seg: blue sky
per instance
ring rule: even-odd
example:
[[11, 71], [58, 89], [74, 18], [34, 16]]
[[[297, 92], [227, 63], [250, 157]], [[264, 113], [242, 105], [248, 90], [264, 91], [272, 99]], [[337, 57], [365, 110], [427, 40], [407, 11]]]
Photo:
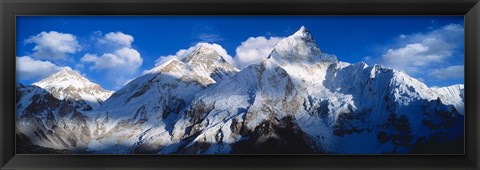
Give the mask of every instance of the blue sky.
[[369, 64], [379, 64], [401, 70], [431, 86], [444, 86], [463, 83], [464, 47], [463, 16], [127, 16], [18, 16], [16, 21], [17, 51], [17, 81], [23, 84], [30, 84], [43, 78], [63, 67], [69, 67], [80, 72], [90, 80], [110, 90], [116, 90], [132, 79], [140, 75], [144, 71], [152, 68], [163, 59], [180, 55], [182, 49], [188, 49], [200, 42], [221, 45], [215, 46], [231, 57], [235, 65], [240, 68], [264, 58], [279, 40], [292, 34], [303, 25], [311, 32], [320, 48], [325, 52], [336, 55], [340, 61], [353, 63], [363, 61]]

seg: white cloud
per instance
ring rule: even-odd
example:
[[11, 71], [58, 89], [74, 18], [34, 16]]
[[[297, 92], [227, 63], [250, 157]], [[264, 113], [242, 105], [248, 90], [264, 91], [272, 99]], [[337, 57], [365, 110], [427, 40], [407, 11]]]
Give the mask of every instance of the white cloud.
[[463, 78], [464, 76], [464, 66], [462, 65], [456, 65], [454, 66], [450, 66], [446, 68], [442, 69], [434, 69], [431, 73], [430, 71], [430, 76], [434, 77], [435, 78], [444, 80], [447, 79], [452, 79]]
[[450, 24], [426, 33], [418, 33], [410, 35], [400, 35], [397, 44], [398, 48], [390, 48], [382, 55], [381, 64], [397, 69], [402, 70], [410, 74], [414, 74], [431, 69], [439, 65], [439, 63], [445, 63], [455, 55], [461, 55], [455, 53], [463, 53], [458, 49], [463, 46], [463, 26], [455, 24]]
[[443, 59], [448, 56], [444, 55], [440, 55], [433, 53], [429, 50], [429, 47], [418, 43], [408, 44], [404, 47], [396, 49], [389, 49], [386, 54], [383, 55], [383, 59], [387, 62], [387, 65], [392, 66], [397, 69], [403, 70], [407, 72], [414, 73], [418, 72], [420, 67], [418, 66], [423, 66], [435, 63], [443, 62]]
[[[111, 82], [118, 88], [122, 86], [126, 80], [131, 79], [136, 73], [138, 69], [142, 64], [143, 60], [140, 53], [135, 49], [131, 47], [134, 40], [133, 36], [119, 32], [111, 32], [106, 34], [102, 37], [96, 39], [98, 43], [106, 45], [110, 48], [105, 48], [105, 53], [101, 54], [86, 54], [79, 60], [83, 64], [93, 64], [89, 66], [90, 70], [102, 72], [106, 74], [107, 79]], [[101, 33], [95, 33], [101, 36]]]
[[173, 55], [164, 56], [160, 56], [156, 61], [156, 66], [160, 65], [172, 59], [176, 59], [181, 60], [188, 56], [190, 54], [197, 48], [200, 46], [206, 46], [212, 48], [220, 55], [229, 63], [233, 65], [234, 65], [234, 61], [230, 55], [229, 56], [227, 52], [224, 48], [217, 44], [213, 43], [214, 44], [206, 43], [197, 43], [196, 45], [191, 47], [187, 49], [182, 49], [178, 51]]
[[284, 38], [280, 37], [273, 37], [267, 38], [263, 36], [258, 36], [260, 37], [250, 37], [245, 41], [241, 43], [241, 45], [236, 48], [236, 57], [234, 58], [237, 68], [242, 69], [248, 66], [249, 65], [260, 62], [266, 58], [267, 58], [276, 44], [282, 39]]
[[111, 33], [107, 33], [103, 38], [99, 39], [99, 42], [108, 44], [112, 45], [114, 44], [123, 47], [130, 47], [134, 40], [134, 37], [130, 35], [122, 33], [123, 32], [109, 32]]
[[202, 41], [203, 41], [211, 43], [222, 41], [223, 39], [220, 35], [216, 34], [211, 34], [203, 33], [198, 36], [198, 38]]
[[112, 70], [125, 72], [130, 73], [134, 73], [141, 65], [143, 61], [139, 52], [134, 49], [126, 47], [114, 51], [113, 53], [105, 53], [100, 56], [93, 54], [86, 54], [81, 58], [81, 62], [86, 63], [92, 62], [94, 65], [89, 68], [92, 70]]
[[28, 56], [25, 56], [21, 57], [16, 57], [16, 66], [17, 78], [20, 80], [40, 80], [50, 75], [59, 71], [66, 67], [61, 67], [54, 64], [48, 61], [35, 60]]
[[75, 36], [71, 34], [65, 33], [61, 33], [54, 31], [48, 32], [42, 32], [25, 40], [26, 43], [33, 43], [36, 45], [33, 49], [34, 53], [32, 55], [33, 57], [41, 59], [58, 60], [62, 60], [67, 58], [68, 54], [72, 54], [80, 50], [81, 46], [79, 45], [77, 40]]

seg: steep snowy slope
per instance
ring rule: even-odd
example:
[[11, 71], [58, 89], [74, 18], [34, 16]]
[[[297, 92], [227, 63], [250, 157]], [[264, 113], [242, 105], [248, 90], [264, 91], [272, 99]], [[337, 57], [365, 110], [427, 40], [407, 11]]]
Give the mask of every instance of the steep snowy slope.
[[292, 35], [280, 41], [275, 47], [269, 56], [269, 58], [272, 58], [280, 62], [280, 64], [305, 63], [313, 63], [326, 60], [332, 61], [336, 61], [336, 56], [323, 53], [318, 47], [310, 32], [303, 26], [299, 30]]
[[[440, 96], [435, 90], [401, 72], [379, 66], [369, 66], [364, 63], [351, 64], [337, 61], [335, 56], [323, 53], [316, 45], [309, 32], [303, 26], [299, 31], [278, 43], [267, 60], [259, 64], [249, 66], [233, 77], [211, 86], [199, 93], [176, 124], [173, 132], [173, 142], [177, 143], [163, 149], [159, 153], [177, 152], [182, 153], [263, 153], [279, 152], [296, 153], [320, 152], [333, 153], [408, 153], [415, 143], [429, 141], [433, 138], [439, 138], [443, 141], [449, 141], [462, 135], [463, 118], [452, 105], [445, 105], [439, 100]], [[448, 137], [443, 134], [453, 134]]]
[[60, 149], [84, 149], [90, 140], [90, 131], [88, 125], [88, 119], [82, 112], [89, 110], [96, 107], [101, 104], [104, 100], [110, 96], [111, 92], [105, 90], [98, 85], [91, 82], [74, 71], [68, 69], [64, 69], [59, 72], [52, 75], [30, 86], [24, 86], [20, 84], [16, 85], [17, 95], [16, 115], [17, 117], [17, 133], [21, 133], [27, 136], [33, 144], [46, 147]]
[[91, 82], [87, 79], [79, 74], [78, 72], [74, 71], [69, 68], [65, 68], [60, 71], [40, 81], [33, 84], [46, 90], [52, 94], [56, 98], [60, 100], [81, 101], [85, 101], [90, 107], [94, 108], [98, 107], [101, 103], [110, 97], [113, 92], [105, 90], [97, 84]]
[[199, 47], [195, 49], [192, 53], [182, 60], [185, 63], [190, 66], [192, 70], [196, 73], [205, 77], [210, 77], [216, 81], [219, 81], [229, 77], [239, 71], [239, 70], [234, 67], [227, 62], [221, 55], [212, 48], [206, 45], [199, 45]]
[[[238, 141], [242, 140], [244, 133], [253, 135], [251, 131], [265, 121], [277, 120], [289, 115], [293, 115], [301, 106], [296, 102], [299, 98], [290, 78], [285, 70], [268, 61], [258, 64], [249, 66], [240, 72], [232, 78], [211, 86], [197, 95], [195, 99], [186, 112], [175, 125], [174, 132], [174, 142], [180, 143], [171, 147], [186, 147], [182, 152], [189, 153], [229, 153], [232, 149], [230, 145]], [[162, 152], [169, 152], [173, 148], [166, 148]]]
[[432, 89], [435, 90], [439, 95], [440, 100], [441, 98], [442, 103], [455, 106], [455, 107], [459, 113], [463, 115], [464, 113], [464, 85], [462, 84], [456, 84], [458, 85], [447, 86], [449, 87], [436, 88]]
[[317, 45], [310, 32], [303, 26], [292, 35], [278, 42], [267, 59], [260, 63], [251, 65], [240, 71], [233, 67], [216, 51], [208, 45], [199, 45], [177, 59], [172, 59], [147, 71], [110, 96], [106, 91], [70, 70], [64, 70], [30, 86], [17, 85], [17, 129], [28, 137], [34, 144], [57, 149], [68, 149], [78, 152], [120, 154], [138, 153], [179, 154], [254, 153], [408, 153], [420, 145], [437, 144], [463, 139], [464, 87], [460, 85], [432, 89], [401, 71], [376, 65], [370, 66], [363, 62], [354, 64], [338, 61], [336, 56], [324, 53]]
[[94, 116], [96, 121], [92, 123], [93, 128], [92, 131], [95, 140], [90, 144], [90, 150], [98, 152], [110, 152], [116, 148], [121, 147], [123, 152], [150, 152], [157, 149], [159, 145], [165, 145], [170, 144], [170, 135], [169, 131], [178, 114], [189, 104], [195, 94], [199, 92], [209, 85], [226, 78], [233, 76], [238, 70], [229, 64], [212, 48], [201, 45], [185, 58], [181, 61], [176, 59], [173, 59], [148, 71], [143, 75], [127, 84], [126, 86], [116, 92], [100, 107], [90, 114]]
[[[459, 114], [452, 105], [445, 105], [440, 102], [438, 93], [419, 81], [410, 77], [403, 72], [377, 66], [369, 66], [364, 63], [351, 64], [335, 63], [330, 66], [323, 85], [335, 94], [349, 96], [343, 108], [337, 108], [329, 104], [328, 109], [335, 108], [329, 111], [329, 121], [332, 125], [334, 135], [343, 137], [329, 143], [318, 143], [324, 150], [339, 153], [366, 153], [376, 151], [380, 153], [408, 153], [414, 144], [424, 142], [436, 137], [440, 139], [436, 141], [450, 141], [462, 136], [463, 116]], [[325, 135], [309, 128], [304, 130], [312, 136]], [[299, 121], [300, 126], [306, 124]], [[443, 134], [451, 134], [448, 138]], [[313, 120], [309, 118], [304, 120]]]

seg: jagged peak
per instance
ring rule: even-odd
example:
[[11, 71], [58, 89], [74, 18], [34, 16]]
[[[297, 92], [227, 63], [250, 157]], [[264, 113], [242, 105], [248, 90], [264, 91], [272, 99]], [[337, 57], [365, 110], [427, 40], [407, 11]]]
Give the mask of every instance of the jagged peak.
[[205, 43], [199, 43], [195, 50], [198, 51], [207, 51], [216, 52], [216, 50], [210, 46]]
[[65, 67], [63, 68], [58, 72], [54, 74], [63, 75], [70, 75], [74, 76], [83, 77], [79, 72], [75, 71], [69, 67]]
[[206, 61], [217, 60], [225, 62], [225, 59], [213, 48], [206, 44], [200, 43], [202, 44], [197, 45], [197, 47], [181, 61], [191, 64], [200, 61]]
[[240, 71], [230, 64], [225, 58], [225, 56], [223, 56], [217, 51], [215, 46], [211, 44], [199, 43], [194, 50], [183, 59], [181, 60], [186, 64], [187, 64], [189, 68], [198, 73], [205, 76], [209, 77], [217, 70], [221, 70], [221, 71], [229, 74]]
[[318, 46], [315, 41], [313, 37], [306, 27], [302, 26], [300, 29], [290, 36], [279, 41], [274, 48], [268, 58], [272, 58], [278, 61], [287, 63], [308, 62], [315, 62], [327, 60], [330, 61], [337, 61], [336, 56], [328, 54], [323, 53], [323, 52]]
[[212, 44], [203, 43], [199, 43], [192, 48], [187, 50], [186, 53], [171, 59], [161, 64], [150, 70], [144, 72], [144, 74], [160, 73], [165, 72], [185, 72], [193, 71], [199, 74], [209, 77], [215, 70], [219, 69], [229, 73], [238, 72], [239, 70], [232, 66], [215, 48]]
[[69, 67], [64, 67], [58, 72], [61, 73], [66, 73], [73, 74], [77, 74], [79, 73], [73, 70]]
[[305, 28], [306, 27], [302, 25], [298, 31], [297, 32], [301, 31], [302, 32], [309, 31]]
[[64, 67], [64, 68], [57, 72], [52, 74], [46, 78], [43, 79], [33, 84], [40, 87], [44, 87], [49, 85], [61, 82], [64, 83], [72, 84], [81, 82], [86, 83], [91, 83], [88, 79], [82, 76], [79, 72], [75, 71], [68, 67]]
[[48, 77], [37, 82], [32, 84], [33, 85], [46, 89], [50, 91], [72, 87], [79, 89], [86, 88], [95, 88], [101, 91], [102, 92], [111, 93], [111, 91], [106, 90], [101, 87], [101, 86], [97, 84], [92, 82], [88, 79], [83, 76], [78, 72], [68, 67], [65, 67], [59, 71], [49, 76]]
[[312, 38], [310, 33], [308, 29], [304, 26], [302, 25], [299, 30], [297, 30], [293, 35], [292, 33], [291, 37], [301, 37]]
[[65, 99], [78, 101], [79, 100], [83, 100], [89, 105], [95, 108], [103, 101], [107, 99], [114, 92], [103, 89], [100, 85], [92, 82], [83, 76], [78, 72], [68, 67], [66, 67], [38, 82], [32, 84], [35, 86], [37, 86], [51, 93], [54, 97], [60, 100], [64, 100]]

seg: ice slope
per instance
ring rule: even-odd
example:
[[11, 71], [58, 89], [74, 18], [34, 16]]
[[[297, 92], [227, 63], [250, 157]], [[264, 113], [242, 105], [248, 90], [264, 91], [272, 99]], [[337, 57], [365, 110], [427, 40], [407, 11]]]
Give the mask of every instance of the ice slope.
[[[196, 137], [192, 142], [185, 147], [191, 150], [197, 150], [202, 153], [206, 151], [209, 146], [199, 146], [200, 143], [226, 143], [231, 144], [241, 140], [240, 129], [231, 128], [239, 125], [249, 128], [254, 128], [266, 120], [281, 118], [287, 115], [295, 114], [296, 108], [302, 107], [286, 103], [290, 100], [296, 100], [297, 94], [294, 88], [291, 80], [285, 71], [281, 68], [268, 61], [259, 64], [250, 66], [240, 72], [232, 78], [213, 85], [196, 95], [195, 99], [190, 106], [175, 125], [173, 135], [175, 142], [179, 142], [193, 135]], [[209, 150], [216, 154], [217, 151]], [[273, 115], [272, 112], [279, 112]]]
[[292, 35], [278, 42], [275, 47], [272, 51], [269, 57], [277, 60], [282, 64], [288, 64], [301, 62], [306, 63], [304, 62], [313, 63], [325, 60], [336, 61], [336, 56], [327, 54], [322, 52], [318, 47], [310, 32], [303, 26], [299, 30]]
[[[17, 84], [17, 96], [22, 96], [17, 103], [17, 117], [25, 117], [17, 127], [33, 139], [41, 139], [35, 144], [55, 148], [81, 148], [90, 153], [153, 153], [164, 154], [173, 153], [188, 154], [263, 153], [409, 153], [415, 145], [442, 141], [446, 142], [461, 138], [463, 134], [463, 85], [438, 88], [431, 88], [403, 72], [377, 65], [370, 66], [365, 63], [349, 63], [338, 61], [334, 55], [326, 54], [318, 47], [309, 31], [304, 26], [295, 33], [279, 42], [265, 61], [247, 67], [240, 71], [233, 67], [211, 47], [200, 45], [185, 57], [170, 60], [146, 72], [116, 92], [102, 104], [90, 111], [61, 99], [75, 98], [76, 90], [67, 90], [76, 86], [55, 85], [55, 82], [85, 81], [66, 70], [68, 77], [76, 77], [72, 80], [66, 81], [60, 79], [43, 84], [51, 84], [53, 96], [37, 86], [26, 87]], [[74, 142], [80, 147], [72, 147]], [[47, 108], [34, 108], [42, 106]]]
[[170, 130], [177, 116], [185, 107], [189, 105], [194, 95], [213, 83], [230, 77], [239, 71], [226, 62], [214, 49], [207, 46], [201, 45], [181, 61], [176, 59], [173, 59], [145, 72], [145, 74], [132, 81], [112, 95], [101, 107], [90, 113], [95, 120], [92, 124], [93, 128], [94, 139], [89, 148], [91, 151], [100, 152], [110, 152], [112, 148], [124, 146], [129, 146], [123, 148], [124, 152], [151, 152], [155, 150], [160, 146], [171, 144], [170, 139]]
[[40, 81], [32, 84], [46, 90], [58, 99], [61, 100], [84, 101], [90, 106], [94, 108], [98, 107], [101, 103], [110, 97], [113, 92], [104, 89], [97, 84], [91, 82], [87, 79], [79, 74], [78, 72], [74, 71], [69, 68], [63, 68], [62, 70]]
[[25, 134], [31, 141], [34, 144], [41, 146], [59, 149], [68, 149], [81, 150], [85, 148], [90, 139], [90, 130], [88, 124], [88, 117], [83, 114], [84, 111], [92, 110], [97, 107], [106, 99], [110, 96], [112, 92], [105, 90], [98, 85], [89, 81], [78, 73], [68, 68], [66, 68], [44, 79], [29, 86], [24, 86], [17, 83], [16, 90], [17, 101], [16, 108], [17, 133]]
[[[337, 61], [333, 55], [325, 54], [317, 47], [310, 33], [303, 26], [299, 31], [278, 43], [267, 60], [259, 64], [249, 66], [230, 79], [225, 80], [209, 87], [198, 94], [181, 118], [176, 122], [173, 134], [174, 149], [167, 147], [158, 153], [178, 152], [183, 153], [234, 153], [249, 150], [242, 143], [258, 149], [267, 147], [262, 143], [269, 143], [272, 147], [270, 151], [283, 150], [287, 152], [295, 152], [287, 148], [305, 149], [306, 145], [312, 152], [341, 153], [408, 153], [415, 143], [428, 141], [432, 138], [442, 136], [444, 141], [452, 140], [462, 134], [463, 118], [452, 105], [448, 105], [440, 99], [445, 92], [439, 94], [437, 89], [428, 88], [425, 84], [408, 76], [403, 72], [379, 66], [369, 66], [364, 63], [351, 64]], [[447, 138], [441, 134], [453, 134]], [[290, 144], [296, 142], [296, 146]]]
[[455, 107], [460, 114], [464, 115], [464, 85], [462, 84], [456, 84], [458, 85], [454, 85], [446, 87], [436, 88], [432, 88], [437, 92], [442, 103], [455, 106]]
[[47, 91], [37, 86], [27, 86], [17, 85], [16, 126], [17, 133], [21, 133], [27, 136], [33, 144], [46, 147], [60, 149], [80, 149], [85, 148], [90, 139], [90, 137], [86, 117], [80, 112], [86, 109], [85, 103], [79, 103], [75, 101], [63, 100], [58, 99]]

